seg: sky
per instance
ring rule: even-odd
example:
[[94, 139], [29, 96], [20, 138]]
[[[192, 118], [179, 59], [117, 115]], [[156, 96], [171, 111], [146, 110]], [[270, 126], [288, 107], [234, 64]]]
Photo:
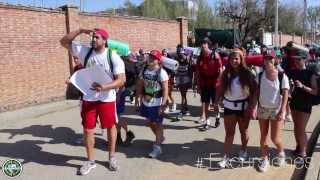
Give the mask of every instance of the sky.
[[[54, 8], [67, 4], [75, 4], [79, 6], [80, 2], [80, 0], [0, 0], [3, 3], [18, 4], [34, 6], [38, 6], [39, 7], [43, 5], [45, 7], [50, 8]], [[85, 11], [93, 12], [97, 11], [101, 11], [110, 8], [116, 8], [122, 6], [126, 0], [82, 0], [84, 3]], [[288, 4], [294, 4], [299, 6], [300, 2], [302, 7], [303, 0], [278, 0], [281, 2], [279, 3]], [[320, 0], [307, 0], [308, 4], [308, 6], [320, 6]], [[215, 3], [219, 2], [219, 0], [207, 0], [209, 4], [210, 5], [214, 6]], [[131, 2], [135, 4], [139, 4], [143, 2], [143, 0], [131, 0]]]

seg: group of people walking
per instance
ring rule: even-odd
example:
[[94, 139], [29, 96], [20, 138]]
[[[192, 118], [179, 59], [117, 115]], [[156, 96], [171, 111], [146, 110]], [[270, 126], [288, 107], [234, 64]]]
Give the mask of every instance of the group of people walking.
[[[126, 140], [122, 143], [129, 146], [135, 137], [133, 132], [129, 130], [126, 121], [121, 116], [125, 109], [125, 97], [129, 95], [134, 96], [135, 104], [139, 109], [139, 114], [145, 118], [155, 138], [148, 156], [155, 159], [162, 154], [162, 144], [165, 140], [163, 122], [165, 113], [176, 110], [176, 103], [171, 93], [175, 85], [181, 94], [181, 108], [179, 117], [191, 115], [188, 107], [187, 94], [189, 89], [195, 86], [201, 97], [201, 112], [199, 112], [199, 122], [203, 124], [203, 129], [209, 129], [211, 125], [209, 114], [209, 110], [212, 106], [216, 114], [216, 128], [220, 125], [219, 113], [222, 107], [224, 111], [224, 119], [225, 137], [223, 157], [218, 166], [222, 168], [230, 167], [231, 152], [237, 124], [240, 132], [242, 145], [239, 154], [239, 160], [244, 161], [249, 157], [247, 146], [250, 135], [248, 129], [251, 119], [258, 119], [260, 128], [260, 152], [261, 160], [258, 166], [258, 170], [264, 172], [268, 169], [269, 165], [267, 136], [270, 128], [271, 139], [277, 149], [277, 158], [276, 165], [281, 166], [285, 164], [286, 156], [282, 139], [282, 127], [290, 106], [294, 127], [294, 134], [297, 145], [294, 154], [301, 159], [301, 163], [305, 163], [307, 139], [305, 129], [312, 110], [314, 96], [318, 95], [317, 75], [306, 68], [306, 57], [300, 54], [294, 57], [295, 68], [289, 69], [284, 72], [279, 66], [280, 60], [272, 50], [264, 51], [263, 56], [263, 66], [261, 72], [255, 73], [246, 65], [246, 51], [238, 48], [231, 49], [225, 64], [219, 52], [211, 48], [212, 44], [209, 38], [204, 38], [201, 42], [201, 54], [195, 59], [186, 53], [182, 45], [178, 45], [173, 58], [167, 50], [152, 50], [146, 55], [141, 48], [137, 58], [133, 62], [131, 57], [121, 57], [114, 51], [108, 49], [106, 45], [109, 35], [105, 30], [101, 29], [88, 30], [84, 29], [79, 29], [68, 34], [61, 39], [61, 44], [77, 57], [84, 68], [88, 68], [98, 65], [104, 68], [107, 76], [114, 80], [108, 84], [92, 83], [92, 90], [99, 94], [94, 96], [84, 95], [81, 100], [82, 104], [81, 113], [84, 137], [88, 160], [79, 170], [82, 175], [88, 174], [96, 165], [94, 159], [94, 130], [99, 116], [101, 129], [107, 129], [107, 134], [109, 157], [109, 170], [118, 171], [119, 165], [115, 156], [116, 142], [121, 140], [120, 127], [124, 128], [126, 132]], [[161, 66], [163, 57], [169, 57], [177, 60], [179, 64], [178, 70], [174, 72]], [[82, 33], [93, 35], [91, 46], [79, 44], [73, 40]], [[130, 65], [136, 71], [130, 75], [127, 70]]]

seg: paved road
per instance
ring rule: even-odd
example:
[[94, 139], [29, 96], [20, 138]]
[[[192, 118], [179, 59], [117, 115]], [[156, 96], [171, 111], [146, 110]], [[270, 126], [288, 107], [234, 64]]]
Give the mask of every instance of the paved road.
[[[150, 150], [154, 138], [150, 130], [145, 125], [145, 121], [135, 113], [133, 107], [129, 104], [125, 117], [130, 125], [130, 129], [135, 132], [136, 138], [132, 146], [127, 148], [119, 146], [117, 156], [122, 168], [117, 172], [110, 172], [106, 167], [107, 155], [105, 151], [107, 144], [97, 128], [96, 145], [96, 157], [98, 165], [91, 173], [83, 177], [77, 175], [77, 170], [86, 159], [84, 146], [75, 143], [76, 139], [82, 137], [79, 112], [79, 107], [59, 111], [28, 119], [1, 121], [0, 138], [0, 164], [10, 158], [15, 158], [23, 162], [23, 174], [17, 179], [30, 180], [59, 180], [64, 179], [68, 180], [91, 179], [147, 180], [166, 179], [213, 179], [235, 180], [264, 179], [268, 180], [275, 179], [279, 180], [298, 179], [299, 172], [291, 163], [282, 168], [271, 167], [268, 172], [262, 174], [256, 171], [251, 162], [245, 162], [242, 168], [240, 164], [234, 163], [235, 169], [217, 169], [216, 162], [220, 160], [223, 149], [224, 133], [223, 123], [219, 128], [213, 128], [205, 132], [199, 131], [199, 124], [194, 123], [198, 118], [200, 110], [199, 96], [195, 97], [190, 93], [188, 97], [191, 108], [191, 116], [187, 117], [182, 121], [172, 122], [169, 116], [165, 121], [165, 134], [166, 140], [163, 147], [164, 153], [159, 159], [150, 159], [146, 157]], [[252, 158], [259, 156], [259, 130], [257, 121], [251, 120], [250, 129], [249, 153]], [[293, 149], [295, 145], [292, 128], [293, 123], [286, 123], [283, 129], [284, 142], [286, 150]], [[308, 135], [310, 135], [320, 114], [320, 108], [315, 108], [307, 128]], [[237, 131], [235, 140], [234, 153], [238, 152], [240, 145], [239, 131]], [[0, 179], [7, 179], [1, 172]], [[276, 153], [273, 144], [271, 153]], [[179, 96], [175, 94], [177, 101]]]

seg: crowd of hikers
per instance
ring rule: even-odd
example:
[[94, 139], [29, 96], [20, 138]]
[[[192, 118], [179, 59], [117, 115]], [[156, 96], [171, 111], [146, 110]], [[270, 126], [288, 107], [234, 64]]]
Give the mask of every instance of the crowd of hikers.
[[[96, 166], [93, 153], [94, 143], [94, 130], [96, 126], [98, 116], [100, 128], [107, 129], [109, 160], [109, 169], [115, 171], [120, 168], [115, 156], [115, 149], [116, 145], [130, 146], [135, 137], [134, 133], [129, 129], [126, 120], [122, 115], [126, 106], [126, 96], [136, 108], [138, 114], [146, 119], [147, 123], [155, 137], [148, 157], [155, 158], [162, 154], [162, 144], [165, 140], [163, 122], [165, 114], [175, 114], [177, 122], [190, 114], [187, 93], [199, 93], [201, 98], [201, 110], [192, 116], [199, 116], [198, 123], [202, 123], [202, 130], [220, 126], [220, 114], [223, 114], [225, 133], [224, 149], [222, 159], [217, 165], [222, 168], [231, 167], [231, 154], [237, 123], [239, 128], [241, 139], [241, 148], [238, 159], [244, 161], [249, 158], [247, 147], [250, 136], [248, 130], [250, 120], [257, 119], [260, 127], [260, 154], [261, 160], [258, 165], [258, 170], [262, 172], [266, 171], [270, 165], [267, 139], [270, 128], [271, 139], [277, 149], [274, 165], [283, 166], [287, 160], [282, 139], [282, 129], [285, 121], [292, 121], [294, 126], [294, 135], [296, 142], [296, 148], [292, 152], [300, 161], [295, 162], [302, 164], [306, 163], [307, 136], [305, 131], [313, 106], [319, 104], [319, 71], [317, 71], [317, 58], [298, 48], [291, 48], [292, 44], [280, 49], [268, 48], [249, 48], [235, 47], [231, 49], [219, 48], [217, 43], [212, 43], [209, 38], [201, 39], [200, 53], [196, 54], [180, 44], [174, 49], [153, 50], [146, 52], [142, 49], [135, 53], [120, 57], [115, 51], [110, 50], [105, 45], [109, 35], [104, 29], [89, 30], [85, 29], [79, 29], [68, 34], [61, 39], [61, 44], [70, 51], [77, 61], [77, 69], [86, 68], [99, 65], [105, 68], [106, 75], [112, 77], [113, 81], [109, 84], [92, 83], [92, 91], [100, 92], [98, 96], [84, 95], [81, 99], [81, 114], [84, 133], [84, 142], [87, 151], [88, 161], [79, 169], [82, 175], [88, 174]], [[82, 33], [93, 35], [91, 46], [80, 44], [73, 40]], [[164, 57], [176, 60], [179, 68], [173, 70], [161, 65]], [[181, 97], [181, 102], [178, 111], [177, 102], [172, 93], [175, 89]], [[215, 123], [212, 125], [209, 115], [210, 110], [214, 112]], [[121, 139], [121, 128], [125, 129], [126, 135], [125, 141]]]

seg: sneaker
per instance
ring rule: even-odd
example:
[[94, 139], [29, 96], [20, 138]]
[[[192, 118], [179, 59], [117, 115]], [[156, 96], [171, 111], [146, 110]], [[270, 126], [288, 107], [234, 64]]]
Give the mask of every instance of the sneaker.
[[288, 113], [285, 117], [285, 121], [288, 122], [292, 122], [293, 121], [292, 118], [291, 112], [289, 115]]
[[120, 168], [115, 157], [111, 157], [109, 161], [109, 169], [112, 171], [118, 171]]
[[283, 152], [281, 153], [279, 153], [275, 159], [274, 164], [274, 165], [280, 167], [284, 165], [285, 165], [286, 161], [284, 160], [286, 160], [285, 153]]
[[258, 171], [262, 172], [266, 172], [268, 169], [270, 165], [270, 164], [268, 159], [263, 159], [265, 160], [261, 160], [258, 165]]
[[164, 111], [164, 113], [167, 113], [165, 114], [170, 113], [170, 107], [169, 109], [168, 105]]
[[305, 158], [306, 160], [306, 156], [301, 155], [297, 155], [295, 159], [294, 160], [295, 165], [298, 166], [304, 166], [306, 163]]
[[180, 113], [176, 116], [177, 117], [170, 122], [177, 122], [183, 120], [183, 115], [184, 114]]
[[205, 119], [201, 117], [200, 117], [198, 121], [194, 121], [197, 123], [202, 124], [207, 121], [205, 120], [207, 119]]
[[134, 96], [130, 96], [130, 103], [132, 104], [136, 103], [135, 102]]
[[208, 130], [212, 127], [209, 126], [211, 125], [205, 124], [203, 125], [201, 130], [204, 131]]
[[80, 172], [81, 175], [87, 175], [92, 169], [96, 168], [96, 163], [90, 161], [86, 161], [81, 167], [79, 172]]
[[247, 150], [240, 150], [239, 153], [239, 157], [238, 157], [240, 161], [244, 161], [247, 160], [248, 156]]
[[153, 145], [153, 149], [151, 153], [149, 153], [149, 157], [152, 158], [157, 158], [161, 153], [162, 155], [162, 150], [160, 146], [158, 145]]
[[216, 118], [215, 124], [215, 128], [218, 128], [220, 125], [220, 118]]
[[184, 113], [184, 115], [189, 116], [191, 115], [190, 112], [191, 111], [186, 110]]
[[232, 166], [230, 160], [230, 159], [225, 156], [222, 161], [218, 162], [217, 165], [221, 168], [231, 168]]
[[171, 109], [170, 110], [171, 112], [175, 112], [177, 109], [176, 110], [177, 106], [175, 103], [173, 103]]
[[135, 136], [132, 131], [128, 131], [126, 137], [126, 139], [124, 143], [125, 146], [129, 146], [132, 142], [132, 141], [135, 137]]

